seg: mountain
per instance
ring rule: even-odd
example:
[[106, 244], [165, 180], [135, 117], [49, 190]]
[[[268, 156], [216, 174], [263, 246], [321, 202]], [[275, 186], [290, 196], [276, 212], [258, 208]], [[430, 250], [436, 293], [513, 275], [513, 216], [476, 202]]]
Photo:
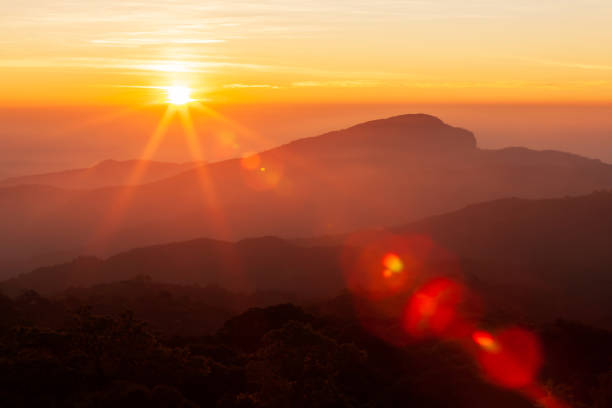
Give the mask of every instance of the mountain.
[[[0, 180], [0, 188], [21, 185], [42, 185], [66, 189], [90, 189], [131, 184], [143, 184], [163, 179], [198, 166], [198, 163], [176, 163], [142, 160], [129, 160], [125, 161], [105, 160], [90, 167], [50, 173], [16, 177]], [[143, 169], [136, 183], [130, 180], [132, 176], [139, 168]]]
[[[420, 268], [421, 280], [428, 276], [451, 273], [468, 283], [490, 303], [505, 309], [519, 310], [531, 318], [544, 320], [562, 316], [612, 328], [612, 277], [609, 272], [612, 268], [612, 255], [609, 250], [612, 245], [612, 192], [598, 192], [583, 196], [541, 200], [507, 199], [472, 205], [458, 211], [426, 219], [393, 229], [391, 236], [404, 240], [419, 236], [424, 239], [409, 241], [411, 248], [428, 248], [431, 241], [437, 250], [425, 249], [424, 267]], [[295, 242], [269, 237], [243, 240], [236, 243], [204, 239], [140, 248], [116, 255], [104, 260], [92, 257], [82, 257], [67, 263], [38, 269], [3, 282], [0, 286], [3, 292], [14, 295], [25, 289], [33, 289], [44, 294], [59, 293], [71, 287], [85, 287], [130, 279], [139, 274], [150, 276], [155, 281], [176, 284], [216, 285], [237, 292], [267, 292], [292, 293], [304, 298], [321, 298], [335, 294], [350, 285], [347, 272], [356, 276], [357, 270], [348, 268], [346, 261], [362, 260], [363, 248], [379, 247], [384, 251], [397, 251], [388, 232], [358, 234], [358, 241], [349, 236], [333, 240], [324, 238], [318, 245]], [[458, 259], [449, 266], [448, 259]]]
[[39, 186], [19, 186], [0, 189], [0, 237], [4, 243], [0, 249], [0, 262], [5, 277], [25, 270], [24, 265], [36, 256], [66, 252], [106, 256], [131, 248], [205, 236], [223, 240], [237, 240], [247, 237], [271, 235], [286, 237], [303, 237], [392, 225], [401, 225], [421, 218], [454, 210], [473, 203], [508, 197], [546, 198], [590, 193], [595, 190], [612, 187], [612, 165], [566, 153], [515, 148], [496, 150], [478, 149], [474, 136], [469, 131], [453, 127], [432, 116], [419, 114], [401, 116], [364, 123], [350, 128], [296, 141], [242, 160], [236, 159], [208, 164], [153, 183], [78, 191]]
[[[529, 200], [514, 198], [504, 199], [472, 205], [457, 211], [429, 218], [394, 229], [397, 234], [422, 234], [432, 237], [435, 241], [463, 257], [503, 262], [530, 264], [544, 263], [557, 266], [596, 270], [612, 264], [612, 191], [599, 191], [588, 195], [555, 199]], [[612, 280], [612, 276], [606, 269], [600, 277]]]
[[295, 293], [310, 297], [333, 295], [343, 288], [336, 248], [301, 247], [277, 238], [268, 238], [249, 239], [234, 243], [204, 239], [155, 246], [131, 250], [103, 260], [93, 257], [81, 257], [67, 263], [40, 268], [2, 283], [3, 292], [16, 295], [23, 289], [31, 289], [44, 294], [57, 294], [71, 287], [83, 287], [131, 279], [138, 275], [145, 275], [158, 282], [177, 284], [199, 284], [203, 286], [213, 285], [237, 292], [274, 292]]

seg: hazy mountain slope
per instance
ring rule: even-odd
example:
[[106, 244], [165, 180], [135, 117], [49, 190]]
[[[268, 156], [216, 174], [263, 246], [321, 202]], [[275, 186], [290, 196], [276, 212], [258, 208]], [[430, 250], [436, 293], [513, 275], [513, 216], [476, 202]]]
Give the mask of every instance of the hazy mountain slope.
[[476, 259], [481, 263], [470, 268], [470, 273], [497, 286], [489, 293], [498, 302], [502, 302], [508, 306], [521, 307], [531, 316], [547, 311], [556, 311], [556, 315], [577, 319], [608, 328], [612, 327], [612, 206], [612, 192], [599, 192], [584, 196], [540, 200], [506, 199], [469, 206], [459, 211], [430, 218], [399, 228], [395, 231], [407, 235], [425, 235], [463, 259]]
[[75, 169], [57, 172], [16, 177], [0, 180], [0, 187], [5, 187], [21, 185], [42, 185], [68, 189], [89, 189], [130, 184], [130, 179], [138, 167], [144, 169], [138, 181], [138, 185], [170, 177], [179, 173], [193, 168], [199, 165], [198, 163], [175, 163], [139, 160], [118, 161], [114, 160], [106, 160], [88, 168]]
[[[431, 274], [442, 273], [448, 253], [460, 259], [458, 270], [450, 269], [465, 279], [489, 304], [540, 320], [562, 317], [577, 319], [612, 328], [612, 255], [609, 250], [612, 246], [612, 192], [601, 192], [579, 197], [537, 200], [507, 199], [473, 205], [458, 211], [430, 218], [395, 229], [396, 234], [408, 236], [421, 235], [432, 239], [436, 246], [445, 249], [429, 261]], [[256, 238], [233, 243], [204, 239], [135, 249], [103, 260], [91, 257], [77, 259], [68, 263], [38, 269], [2, 283], [0, 287], [6, 293], [15, 294], [24, 289], [33, 289], [42, 293], [58, 293], [70, 287], [82, 287], [130, 279], [137, 275], [147, 275], [160, 282], [185, 284], [216, 285], [235, 291], [273, 291], [297, 294], [306, 298], [333, 295], [346, 287], [346, 264], [340, 260], [361, 254], [356, 246], [342, 248], [340, 238], [326, 246], [297, 245], [277, 238]], [[361, 241], [349, 240], [354, 245], [367, 246], [381, 240], [382, 233], [365, 233]]]
[[[0, 221], [4, 226], [0, 237], [6, 244], [0, 248], [0, 260], [14, 259], [14, 265], [38, 254], [70, 250], [105, 255], [135, 247], [204, 236], [234, 240], [250, 236], [277, 235], [292, 237], [319, 235], [387, 225], [398, 225], [427, 216], [453, 210], [472, 203], [512, 196], [539, 198], [588, 193], [596, 189], [612, 187], [612, 165], [560, 152], [537, 152], [519, 148], [483, 150], [477, 148], [474, 136], [468, 131], [448, 126], [438, 119], [427, 115], [404, 115], [366, 123], [347, 129], [297, 141], [260, 154], [258, 163], [250, 169], [243, 168], [239, 159], [211, 164], [156, 182], [134, 187], [107, 188], [84, 192], [56, 191], [48, 192], [32, 187], [33, 192], [25, 192], [16, 188], [0, 189]], [[4, 267], [4, 276], [19, 271]]]
[[[500, 262], [543, 263], [575, 267], [586, 269], [612, 265], [612, 192], [595, 192], [585, 196], [541, 200], [505, 199], [472, 205], [458, 211], [425, 219], [395, 230], [406, 235], [416, 233], [430, 236], [437, 242], [464, 257], [493, 260]], [[612, 279], [612, 275], [606, 275]]]
[[243, 292], [266, 291], [279, 291], [311, 296], [332, 295], [343, 288], [336, 248], [308, 248], [296, 246], [276, 238], [259, 238], [232, 243], [203, 239], [137, 249], [116, 255], [104, 260], [92, 257], [82, 257], [68, 263], [40, 268], [1, 284], [3, 291], [14, 294], [25, 288], [44, 293], [58, 293], [70, 287], [82, 287], [130, 279], [138, 275], [146, 275], [158, 282], [188, 284], [217, 285], [230, 290]]

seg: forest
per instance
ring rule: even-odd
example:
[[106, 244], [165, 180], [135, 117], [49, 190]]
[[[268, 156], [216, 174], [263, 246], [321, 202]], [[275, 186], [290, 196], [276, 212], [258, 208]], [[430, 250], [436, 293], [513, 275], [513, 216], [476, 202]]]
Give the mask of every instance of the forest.
[[[357, 295], [346, 292], [330, 300], [314, 303], [265, 305], [264, 296], [233, 294], [219, 288], [159, 284], [144, 275], [130, 280], [84, 289], [74, 289], [46, 298], [29, 290], [14, 298], [0, 297], [0, 397], [4, 406], [85, 407], [288, 407], [530, 407], [574, 407], [607, 408], [612, 403], [612, 332], [564, 320], [536, 326], [523, 319], [524, 326], [539, 336], [544, 356], [538, 379], [543, 394], [534, 400], [525, 392], [501, 387], [483, 376], [477, 362], [458, 340], [426, 337], [393, 343], [386, 340], [365, 321], [377, 318], [372, 314], [366, 319], [356, 314]], [[520, 318], [509, 313], [497, 312], [483, 318], [487, 327], [493, 328]], [[379, 315], [375, 324], [389, 333], [394, 332], [393, 322]], [[545, 395], [554, 395], [555, 399], [547, 400]]]

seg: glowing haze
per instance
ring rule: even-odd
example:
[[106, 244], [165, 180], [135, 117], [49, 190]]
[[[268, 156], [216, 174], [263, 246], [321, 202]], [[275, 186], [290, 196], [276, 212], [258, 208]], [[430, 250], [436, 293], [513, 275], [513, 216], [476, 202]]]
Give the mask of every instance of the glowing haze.
[[605, 0], [559, 1], [442, 0], [416, 1], [315, 1], [307, 2], [267, 0], [257, 1], [118, 1], [30, 0], [3, 4], [0, 70], [0, 106], [133, 104], [162, 103], [168, 98], [164, 90], [179, 83], [194, 90], [191, 98], [225, 103], [256, 102], [348, 102], [358, 97], [361, 102], [519, 102], [594, 103], [610, 102], [612, 91], [612, 53], [603, 45], [612, 42], [612, 2]]

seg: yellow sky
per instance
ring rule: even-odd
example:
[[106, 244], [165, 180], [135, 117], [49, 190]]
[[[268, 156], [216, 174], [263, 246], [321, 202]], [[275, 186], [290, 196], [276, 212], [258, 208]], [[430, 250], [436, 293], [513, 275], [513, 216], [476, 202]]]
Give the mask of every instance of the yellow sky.
[[162, 87], [180, 83], [198, 90], [194, 96], [219, 103], [348, 102], [559, 102], [612, 102], [612, 2], [608, 0], [520, 0], [314, 1], [262, 0], [257, 1], [215, 0], [140, 1], [4, 0], [0, 20], [0, 104], [4, 106], [55, 105], [143, 104], [163, 101]]

